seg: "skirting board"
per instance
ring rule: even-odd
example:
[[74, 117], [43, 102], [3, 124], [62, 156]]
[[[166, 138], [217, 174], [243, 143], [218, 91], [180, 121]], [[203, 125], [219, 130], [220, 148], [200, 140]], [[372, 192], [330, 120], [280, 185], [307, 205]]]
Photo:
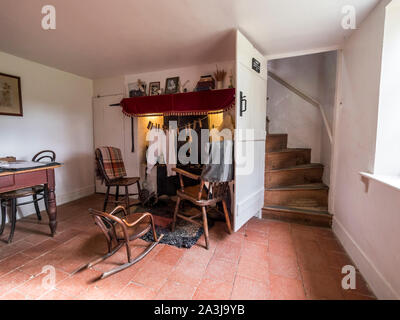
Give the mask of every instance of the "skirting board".
[[332, 228], [335, 234], [351, 258], [357, 266], [363, 276], [378, 299], [391, 300], [400, 300], [400, 294], [396, 293], [390, 284], [379, 271], [371, 260], [359, 246], [340, 222], [334, 216]]
[[56, 193], [56, 197], [57, 205], [61, 205], [78, 199], [91, 195], [95, 193], [95, 185], [91, 185], [69, 193], [58, 195]]

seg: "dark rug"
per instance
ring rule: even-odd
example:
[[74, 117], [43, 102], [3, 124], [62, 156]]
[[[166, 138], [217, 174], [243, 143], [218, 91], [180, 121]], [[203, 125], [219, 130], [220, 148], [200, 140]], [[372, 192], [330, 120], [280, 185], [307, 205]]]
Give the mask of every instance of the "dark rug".
[[[153, 216], [155, 220], [157, 235], [164, 234], [164, 238], [159, 242], [181, 248], [191, 248], [198, 240], [204, 232], [203, 228], [179, 218], [177, 220], [176, 227], [174, 232], [171, 231], [171, 227], [173, 215], [176, 203], [174, 201], [167, 199], [169, 200], [159, 200], [153, 207], [144, 207], [140, 206], [135, 209], [135, 212], [139, 213], [146, 212], [150, 212]], [[188, 203], [185, 203], [184, 209], [186, 213], [191, 213], [196, 214], [200, 212], [199, 208], [193, 207]], [[140, 238], [148, 242], [154, 242], [153, 232], [150, 231], [142, 237]], [[214, 219], [208, 217], [208, 226], [210, 230], [214, 224]]]

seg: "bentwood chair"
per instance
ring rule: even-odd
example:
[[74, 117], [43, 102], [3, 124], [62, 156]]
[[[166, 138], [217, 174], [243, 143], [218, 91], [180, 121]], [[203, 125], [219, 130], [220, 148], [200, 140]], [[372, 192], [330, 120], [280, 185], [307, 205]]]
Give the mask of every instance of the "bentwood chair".
[[[129, 210], [130, 206], [131, 206], [129, 196], [134, 195], [139, 195], [141, 190], [140, 181], [140, 177], [126, 177], [125, 168], [122, 159], [120, 159], [120, 163], [119, 165], [123, 166], [123, 169], [119, 175], [109, 176], [106, 169], [101, 149], [108, 149], [111, 153], [121, 155], [121, 151], [117, 148], [111, 147], [104, 147], [100, 148], [97, 148], [95, 152], [98, 174], [107, 187], [105, 198], [104, 200], [103, 211], [106, 211], [109, 199], [110, 187], [116, 187], [115, 196], [115, 201], [113, 201], [115, 205], [121, 204], [125, 205], [125, 209]], [[122, 187], [125, 189], [125, 196], [123, 200], [119, 200], [119, 188]], [[128, 187], [135, 184], [137, 185], [137, 193], [131, 193], [130, 195]]]
[[[39, 221], [42, 219], [39, 206], [39, 201], [44, 199], [45, 208], [48, 213], [48, 191], [46, 185], [39, 185], [32, 187], [0, 194], [0, 203], [2, 218], [1, 217], [0, 234], [1, 236], [4, 231], [6, 216], [6, 209], [8, 205], [11, 209], [10, 219], [11, 221], [11, 228], [7, 243], [11, 243], [13, 238], [16, 222], [17, 207], [33, 203], [35, 208], [36, 214]], [[55, 162], [56, 158], [55, 152], [50, 150], [44, 150], [36, 154], [32, 159], [33, 162], [40, 162], [44, 160], [48, 160], [45, 162]], [[20, 203], [16, 199], [25, 198], [27, 197], [32, 197], [32, 201], [27, 201]]]
[[[96, 224], [101, 230], [106, 238], [108, 249], [108, 253], [80, 268], [79, 271], [89, 268], [105, 260], [116, 253], [121, 248], [125, 245], [127, 256], [127, 263], [118, 266], [109, 271], [103, 273], [99, 278], [102, 279], [121, 271], [129, 267], [143, 259], [161, 240], [163, 238], [163, 234], [157, 237], [153, 216], [149, 213], [138, 213], [128, 214], [127, 210], [122, 206], [118, 206], [110, 213], [103, 212], [92, 209], [88, 209]], [[154, 241], [141, 253], [137, 257], [132, 258], [131, 250], [130, 246], [131, 242], [146, 234], [152, 229]], [[122, 212], [122, 217], [118, 217], [117, 214]]]
[[[229, 190], [229, 182], [209, 182], [209, 186], [206, 190], [205, 185], [207, 181], [203, 180], [200, 175], [193, 174], [178, 168], [173, 168], [172, 170], [178, 173], [181, 188], [177, 190], [177, 201], [174, 214], [172, 226], [172, 231], [176, 230], [175, 229], [177, 217], [198, 225], [203, 226], [206, 244], [206, 248], [209, 249], [209, 238], [207, 212], [206, 208], [210, 206], [214, 206], [218, 203], [222, 202], [227, 228], [229, 233], [232, 234], [230, 219], [225, 199], [226, 194]], [[193, 204], [201, 208], [201, 213], [194, 215], [186, 215], [178, 211], [182, 200], [188, 200]], [[197, 181], [200, 183], [194, 186], [184, 187], [183, 176]], [[200, 218], [200, 222], [196, 220]]]

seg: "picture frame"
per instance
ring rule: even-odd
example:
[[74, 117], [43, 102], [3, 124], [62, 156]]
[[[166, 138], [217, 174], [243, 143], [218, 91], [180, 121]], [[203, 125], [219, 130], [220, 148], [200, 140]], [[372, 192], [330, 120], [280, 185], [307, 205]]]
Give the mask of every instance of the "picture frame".
[[179, 77], [172, 77], [166, 79], [165, 88], [165, 94], [173, 94], [178, 92], [179, 88]]
[[23, 116], [22, 98], [21, 89], [21, 79], [20, 77], [3, 73], [0, 73], [0, 115], [15, 116]]
[[150, 82], [149, 85], [149, 91], [148, 95], [150, 96], [159, 95], [160, 86], [160, 82]]
[[135, 97], [146, 96], [146, 87], [147, 87], [146, 83], [138, 80], [138, 82], [130, 83], [128, 83], [128, 87], [129, 97]]

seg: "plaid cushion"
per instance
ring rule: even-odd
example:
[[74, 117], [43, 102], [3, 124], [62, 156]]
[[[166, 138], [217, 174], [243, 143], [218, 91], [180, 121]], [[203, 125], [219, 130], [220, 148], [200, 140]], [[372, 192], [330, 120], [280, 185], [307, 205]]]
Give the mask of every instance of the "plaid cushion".
[[99, 150], [101, 154], [104, 168], [105, 172], [109, 179], [114, 179], [124, 177], [126, 176], [126, 172], [120, 149], [112, 147], [101, 147], [96, 150]]

